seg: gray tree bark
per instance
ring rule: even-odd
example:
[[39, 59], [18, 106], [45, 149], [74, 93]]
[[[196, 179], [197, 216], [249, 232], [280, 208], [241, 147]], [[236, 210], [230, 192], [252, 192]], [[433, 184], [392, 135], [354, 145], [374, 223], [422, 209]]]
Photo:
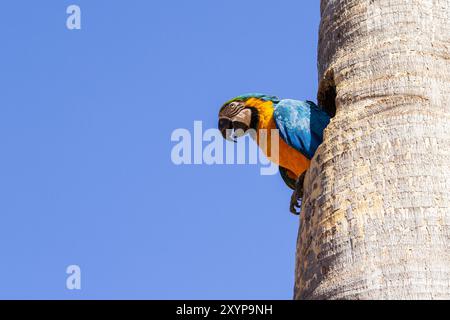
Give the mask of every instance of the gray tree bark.
[[318, 98], [320, 104], [332, 111], [336, 108], [336, 115], [326, 130], [323, 144], [319, 147], [305, 181], [305, 191], [297, 246], [295, 299], [450, 299], [450, 0], [322, 0], [318, 63], [320, 84]]

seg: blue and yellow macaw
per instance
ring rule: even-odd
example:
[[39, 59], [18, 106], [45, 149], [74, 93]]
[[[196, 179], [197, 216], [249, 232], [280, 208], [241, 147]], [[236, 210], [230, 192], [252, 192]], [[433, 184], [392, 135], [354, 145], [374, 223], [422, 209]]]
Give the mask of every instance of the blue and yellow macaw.
[[[302, 197], [304, 176], [318, 147], [322, 143], [324, 130], [330, 122], [330, 117], [326, 112], [310, 101], [301, 101], [286, 99], [281, 100], [274, 96], [259, 94], [246, 94], [237, 97], [225, 103], [220, 109], [218, 127], [225, 139], [233, 141], [253, 128], [256, 132], [256, 141], [260, 146], [260, 139], [259, 130], [266, 129], [267, 135], [267, 148], [262, 148], [269, 159], [279, 165], [280, 173], [287, 186], [294, 190], [291, 200], [290, 211], [298, 215], [297, 209], [300, 209], [299, 201]], [[271, 129], [278, 129], [279, 135], [278, 157], [273, 157], [270, 153]]]

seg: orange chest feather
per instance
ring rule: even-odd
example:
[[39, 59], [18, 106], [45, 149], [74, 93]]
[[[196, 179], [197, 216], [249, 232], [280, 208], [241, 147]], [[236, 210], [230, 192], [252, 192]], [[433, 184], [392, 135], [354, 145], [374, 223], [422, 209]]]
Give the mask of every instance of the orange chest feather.
[[[271, 117], [265, 121], [264, 126], [258, 129], [267, 129], [267, 139], [263, 139], [267, 141], [267, 148], [261, 148], [268, 158], [271, 161], [293, 172], [297, 177], [307, 170], [310, 165], [310, 160], [308, 159], [302, 154], [293, 148], [288, 145], [278, 134], [278, 148], [276, 148], [276, 144], [272, 149], [272, 129], [277, 129], [274, 119]], [[258, 145], [262, 146], [261, 145], [261, 141], [260, 132], [258, 132], [257, 139]], [[276, 149], [278, 149], [278, 157], [272, 153], [276, 152]]]

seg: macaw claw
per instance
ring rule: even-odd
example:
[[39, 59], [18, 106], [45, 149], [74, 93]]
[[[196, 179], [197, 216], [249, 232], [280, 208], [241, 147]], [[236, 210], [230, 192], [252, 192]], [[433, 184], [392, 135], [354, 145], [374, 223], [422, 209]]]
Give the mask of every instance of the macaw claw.
[[294, 214], [295, 215], [299, 215], [301, 210], [303, 194], [303, 185], [305, 177], [305, 173], [304, 173], [299, 176], [299, 177], [296, 182], [296, 187], [292, 194], [291, 198], [290, 207], [290, 212]]
[[297, 195], [297, 191], [294, 191], [292, 194], [290, 204], [290, 212], [295, 215], [299, 215], [301, 207], [301, 204], [299, 204], [299, 199]]

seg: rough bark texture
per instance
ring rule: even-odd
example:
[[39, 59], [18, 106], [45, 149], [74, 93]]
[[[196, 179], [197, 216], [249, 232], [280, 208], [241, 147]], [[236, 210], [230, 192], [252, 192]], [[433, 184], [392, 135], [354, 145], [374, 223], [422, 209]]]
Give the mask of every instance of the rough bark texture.
[[316, 153], [305, 181], [305, 192], [297, 247], [295, 299], [450, 299], [450, 0], [322, 0], [319, 48], [319, 73], [320, 83], [319, 102], [332, 110], [336, 101], [336, 115], [325, 132], [324, 142]]

